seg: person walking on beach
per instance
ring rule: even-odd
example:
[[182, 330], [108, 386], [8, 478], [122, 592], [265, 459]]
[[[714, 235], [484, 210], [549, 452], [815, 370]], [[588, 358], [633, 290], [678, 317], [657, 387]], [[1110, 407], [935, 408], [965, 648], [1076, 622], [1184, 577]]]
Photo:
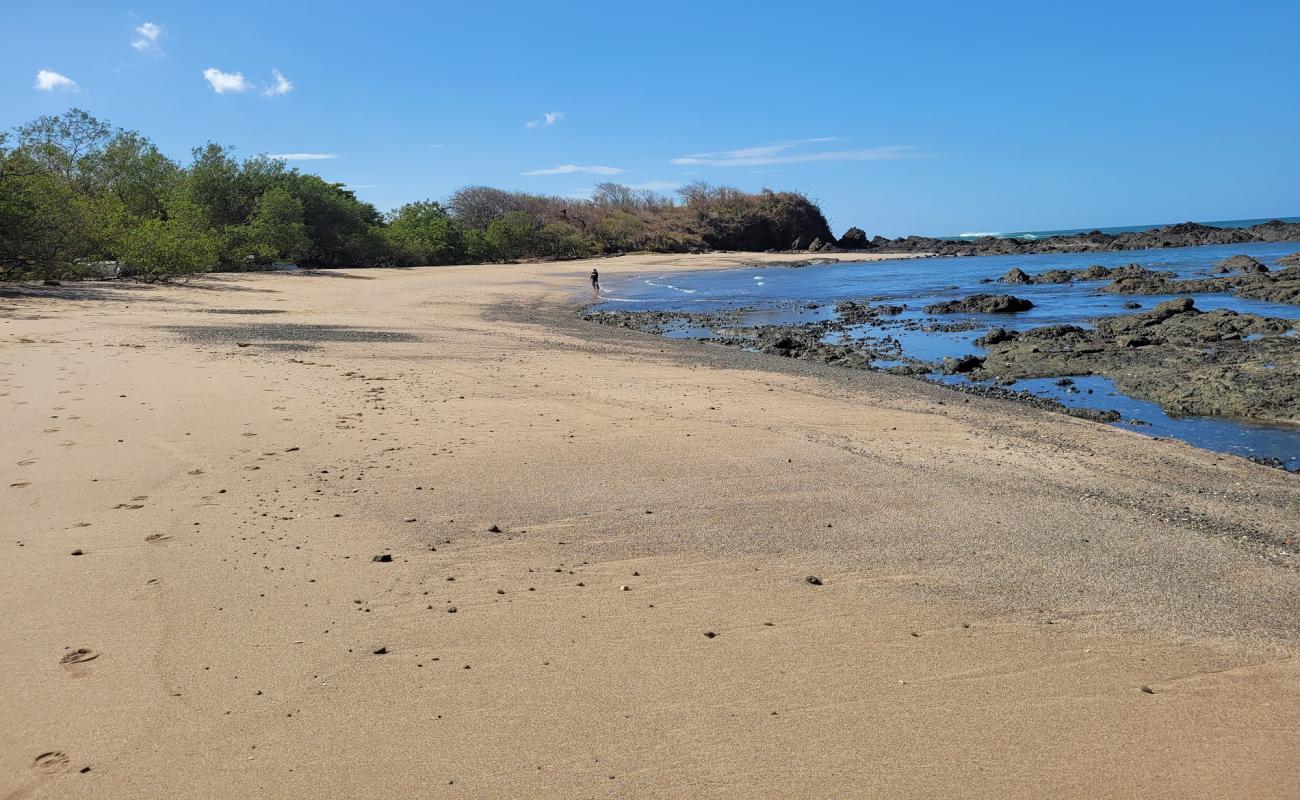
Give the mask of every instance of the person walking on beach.
[[591, 284], [593, 290], [593, 294], [597, 295], [600, 293], [599, 276], [597, 269], [593, 268], [590, 275]]

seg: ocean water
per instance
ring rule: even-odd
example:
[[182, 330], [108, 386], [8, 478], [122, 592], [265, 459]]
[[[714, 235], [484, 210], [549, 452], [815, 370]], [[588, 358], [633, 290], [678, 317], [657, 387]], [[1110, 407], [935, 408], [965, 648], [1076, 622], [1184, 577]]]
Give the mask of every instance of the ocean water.
[[[1171, 222], [1155, 225], [1146, 225], [1093, 228], [1082, 228], [1038, 231], [1013, 231], [1009, 232], [981, 231], [966, 232], [953, 236], [938, 237], [949, 239], [973, 239], [991, 236], [1001, 238], [1012, 238], [1032, 240], [1056, 236], [1080, 234], [1098, 230], [1103, 233], [1112, 234], [1142, 232], [1168, 226]], [[1244, 228], [1274, 220], [1280, 220], [1286, 222], [1300, 222], [1300, 217], [1275, 217], [1255, 219], [1214, 221], [1201, 223], [1208, 226], [1226, 228]]]
[[[1047, 254], [835, 263], [796, 268], [755, 267], [662, 275], [649, 274], [609, 281], [597, 310], [658, 310], [708, 312], [744, 310], [739, 319], [741, 325], [782, 324], [831, 318], [838, 301], [863, 299], [905, 305], [905, 309], [895, 320], [933, 320], [921, 310], [926, 305], [979, 292], [1010, 293], [1033, 301], [1030, 311], [1007, 315], [947, 314], [940, 319], [945, 323], [975, 322], [975, 330], [939, 333], [861, 326], [846, 333], [851, 337], [897, 339], [905, 356], [926, 360], [984, 352], [972, 342], [990, 328], [1023, 329], [1052, 324], [1086, 325], [1089, 319], [1132, 312], [1123, 304], [1137, 301], [1145, 310], [1174, 296], [1136, 296], [1099, 293], [1106, 281], [1011, 286], [989, 282], [1016, 266], [1032, 275], [1052, 269], [1137, 263], [1151, 269], [1172, 271], [1182, 278], [1209, 276], [1217, 262], [1237, 253], [1248, 254], [1273, 268], [1280, 257], [1300, 250], [1300, 242], [1283, 242], [1082, 254]], [[1154, 436], [1178, 438], [1207, 449], [1241, 455], [1280, 459], [1292, 470], [1300, 469], [1300, 426], [1267, 426], [1222, 419], [1167, 416], [1156, 404], [1123, 395], [1108, 380], [1095, 376], [1076, 379], [1074, 387], [1057, 387], [1051, 379], [1024, 381], [1010, 387], [1057, 399], [1066, 405], [1118, 410], [1127, 422], [1115, 423]], [[1245, 300], [1225, 294], [1194, 294], [1195, 305], [1202, 310], [1227, 308], [1246, 313], [1300, 320], [1300, 306]], [[711, 338], [714, 331], [680, 326], [665, 335], [687, 338]], [[948, 376], [942, 380], [965, 381], [964, 376]], [[1147, 424], [1131, 426], [1133, 418]]]

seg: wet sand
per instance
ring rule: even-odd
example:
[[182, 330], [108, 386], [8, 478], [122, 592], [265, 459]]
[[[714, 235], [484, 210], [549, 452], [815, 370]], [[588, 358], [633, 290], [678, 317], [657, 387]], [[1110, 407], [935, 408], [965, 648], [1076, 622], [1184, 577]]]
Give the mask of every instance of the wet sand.
[[[591, 262], [211, 277], [178, 287], [103, 285], [35, 290], [41, 297], [0, 298], [0, 494], [4, 519], [0, 568], [0, 797], [929, 797], [1294, 797], [1292, 744], [1300, 702], [1296, 647], [1300, 624], [1300, 479], [1244, 460], [883, 374], [843, 371], [581, 322], [576, 313]], [[603, 276], [725, 266], [773, 256], [631, 257], [597, 262]]]

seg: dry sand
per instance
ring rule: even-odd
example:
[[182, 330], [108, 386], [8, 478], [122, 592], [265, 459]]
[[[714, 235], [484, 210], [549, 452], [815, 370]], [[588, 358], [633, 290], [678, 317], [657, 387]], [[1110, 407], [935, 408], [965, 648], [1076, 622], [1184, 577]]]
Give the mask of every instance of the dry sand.
[[[483, 267], [208, 277], [184, 287], [98, 285], [33, 291], [42, 298], [0, 298], [0, 471], [4, 534], [0, 539], [0, 798], [385, 797], [1295, 797], [1300, 585], [1286, 542], [1300, 538], [1300, 479], [1243, 460], [881, 374], [852, 373], [593, 325], [576, 318], [590, 262]], [[627, 257], [597, 263], [608, 283], [630, 274], [740, 263], [741, 257]]]

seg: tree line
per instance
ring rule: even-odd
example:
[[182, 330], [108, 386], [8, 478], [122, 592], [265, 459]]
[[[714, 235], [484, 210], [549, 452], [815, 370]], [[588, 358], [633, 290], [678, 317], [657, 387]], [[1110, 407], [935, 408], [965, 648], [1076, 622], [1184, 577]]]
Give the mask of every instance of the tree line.
[[65, 278], [101, 273], [105, 262], [116, 262], [120, 274], [148, 278], [221, 270], [263, 269], [284, 262], [314, 267], [438, 265], [540, 259], [571, 259], [638, 250], [677, 252], [705, 249], [769, 250], [834, 240], [818, 205], [799, 192], [751, 192], [699, 183], [680, 189], [677, 199], [612, 183], [598, 185], [590, 199], [577, 200], [473, 186], [458, 190], [444, 202], [415, 201], [384, 214], [346, 188], [263, 155], [239, 160], [230, 148], [211, 143], [193, 150], [189, 164], [176, 163], [139, 132], [117, 129], [76, 108], [60, 115], [43, 117], [0, 136], [0, 279]]

